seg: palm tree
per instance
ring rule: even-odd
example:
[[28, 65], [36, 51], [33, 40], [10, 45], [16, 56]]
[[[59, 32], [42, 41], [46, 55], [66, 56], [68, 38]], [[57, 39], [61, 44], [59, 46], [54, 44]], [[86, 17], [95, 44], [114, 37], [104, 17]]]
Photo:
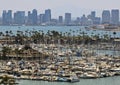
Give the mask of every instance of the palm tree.
[[0, 37], [3, 38], [3, 32], [0, 32]]
[[114, 31], [113, 34], [115, 39], [115, 35], [118, 34]]
[[115, 43], [116, 45], [115, 41], [115, 37], [117, 33], [114, 31], [113, 33], [114, 37], [113, 42], [114, 51], [113, 58], [115, 55]]
[[74, 37], [75, 39], [75, 33], [74, 35], [75, 31], [73, 29], [72, 33], [73, 31], [73, 44], [75, 44], [75, 42]]
[[86, 33], [83, 31], [82, 33], [81, 31], [82, 37], [83, 44], [85, 44], [85, 37]]

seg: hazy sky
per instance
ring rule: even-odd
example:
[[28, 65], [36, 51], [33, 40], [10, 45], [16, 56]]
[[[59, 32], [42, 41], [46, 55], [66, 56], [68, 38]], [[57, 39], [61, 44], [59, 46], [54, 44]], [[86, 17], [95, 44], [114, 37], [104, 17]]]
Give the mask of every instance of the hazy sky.
[[91, 13], [89, 12], [94, 10], [97, 11], [97, 15], [100, 15], [103, 9], [120, 9], [120, 0], [0, 0], [0, 16], [2, 12], [2, 10], [9, 10], [9, 9], [17, 11], [15, 10], [22, 10], [26, 11], [34, 9], [37, 9], [38, 11], [38, 13], [44, 13], [44, 10], [49, 8], [50, 9], [52, 10], [52, 14], [53, 16], [51, 17], [55, 17], [59, 15], [64, 15], [65, 12], [71, 12], [73, 17], [80, 16], [85, 13], [86, 14]]

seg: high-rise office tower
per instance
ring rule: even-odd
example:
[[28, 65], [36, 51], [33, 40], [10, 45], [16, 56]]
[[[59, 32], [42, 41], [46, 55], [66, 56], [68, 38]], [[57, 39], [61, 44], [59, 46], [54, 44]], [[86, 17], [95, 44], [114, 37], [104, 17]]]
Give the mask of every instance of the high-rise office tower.
[[8, 12], [5, 10], [4, 9], [2, 16], [2, 24], [5, 25], [11, 25], [12, 23], [12, 10], [8, 10]]
[[96, 16], [96, 12], [94, 11], [92, 11], [91, 14], [91, 19], [93, 20]]
[[14, 13], [14, 24], [19, 25], [21, 25], [25, 24], [25, 11], [18, 11]]
[[97, 12], [93, 11], [91, 12], [91, 16], [90, 16], [93, 23], [94, 25], [95, 23], [96, 13]]
[[102, 23], [105, 24], [110, 24], [110, 11], [108, 10], [103, 10], [102, 15]]
[[87, 24], [87, 16], [86, 18], [85, 14], [81, 17], [80, 22], [82, 26], [88, 25]]
[[59, 16], [58, 22], [61, 24], [63, 23], [63, 16]]
[[6, 10], [3, 10], [2, 17], [2, 24], [5, 25], [7, 24], [7, 20], [6, 22], [7, 18], [7, 14]]
[[12, 10], [8, 10], [7, 15], [7, 24], [10, 25], [12, 24]]
[[39, 20], [40, 24], [45, 23], [45, 14], [40, 14], [39, 16]]
[[77, 17], [75, 21], [74, 21], [76, 25], [80, 25], [80, 17]]
[[117, 9], [113, 9], [111, 12], [111, 24], [116, 25], [120, 24], [119, 23], [119, 10]]
[[101, 18], [99, 17], [95, 17], [94, 24], [98, 25], [99, 24], [101, 23]]
[[32, 14], [29, 10], [28, 13], [27, 24], [31, 25], [32, 23]]
[[51, 19], [51, 11], [52, 10], [49, 9], [45, 10], [45, 21], [46, 23], [50, 23]]
[[65, 25], [70, 25], [71, 23], [71, 13], [65, 13]]
[[37, 11], [38, 10], [34, 9], [32, 11], [32, 23], [33, 25], [37, 25], [38, 23], [38, 18]]

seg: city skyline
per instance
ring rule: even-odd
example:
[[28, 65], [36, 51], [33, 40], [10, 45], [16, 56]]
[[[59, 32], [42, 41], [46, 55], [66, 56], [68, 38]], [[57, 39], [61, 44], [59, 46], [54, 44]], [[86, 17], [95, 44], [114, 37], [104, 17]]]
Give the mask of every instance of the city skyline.
[[[72, 14], [73, 17], [80, 16], [84, 14], [86, 14], [91, 13], [89, 12], [93, 10], [97, 12], [97, 16], [100, 16], [102, 12], [101, 10], [105, 9], [106, 10], [116, 9], [120, 9], [119, 2], [120, 4], [120, 1], [118, 0], [117, 0], [114, 2], [115, 1], [105, 0], [106, 1], [102, 0], [96, 1], [97, 0], [93, 0], [87, 1], [89, 0], [82, 0], [84, 1], [80, 0], [50, 0], [52, 1], [48, 0], [42, 0], [36, 1], [24, 0], [20, 1], [22, 0], [11, 0], [13, 1], [9, 0], [11, 1], [6, 0], [2, 1], [4, 0], [0, 0], [1, 1], [0, 6], [1, 10], [0, 8], [0, 12], [2, 12], [2, 10], [8, 10], [10, 9], [15, 11], [19, 10], [24, 11], [28, 11], [33, 9], [37, 9], [38, 11], [38, 13], [42, 13], [45, 9], [52, 9], [52, 16], [53, 14], [52, 18], [62, 15], [60, 16], [63, 16], [65, 12], [73, 13]], [[108, 4], [103, 4], [103, 3], [107, 3]]]
[[119, 9], [112, 9], [111, 11], [107, 10], [103, 10], [102, 13], [102, 17], [100, 17], [96, 16], [97, 11], [92, 11], [88, 14], [90, 15], [83, 14], [83, 15], [79, 17], [80, 16], [76, 16], [76, 18], [74, 21], [72, 18], [72, 13], [65, 12], [64, 16], [59, 16], [56, 18], [52, 18], [51, 9], [47, 9], [43, 11], [45, 12], [41, 14], [40, 15], [36, 9], [32, 9], [34, 10], [28, 11], [28, 15], [26, 17], [25, 15], [25, 11], [21, 11], [17, 10], [16, 12], [12, 12], [12, 10], [3, 10], [2, 15], [1, 21], [1, 25], [24, 25], [22, 24], [27, 25], [84, 25], [82, 26], [88, 25], [92, 25], [105, 24], [120, 25], [119, 16], [120, 16], [119, 13]]
[[[60, 16], [64, 16], [66, 12], [67, 13], [71, 13], [71, 17], [72, 15], [71, 19], [74, 20], [77, 18], [75, 17], [80, 17], [84, 15], [86, 15], [86, 16], [90, 14], [92, 11], [96, 13], [94, 14], [98, 17], [102, 17], [102, 14], [104, 10], [106, 11], [107, 10], [107, 11], [116, 10], [120, 10], [120, 9], [112, 9], [108, 10], [110, 9], [104, 9], [99, 11], [97, 10], [98, 11], [94, 10], [89, 10], [86, 14], [84, 11], [80, 11], [85, 13], [81, 14], [78, 14], [78, 16], [74, 16], [74, 12], [70, 12], [64, 11], [63, 14], [54, 16], [55, 14], [52, 12], [55, 10], [48, 8], [46, 8], [51, 10], [51, 18], [54, 19], [58, 18]], [[18, 11], [24, 11], [25, 12], [25, 16], [28, 16], [28, 12], [34, 10], [33, 9], [25, 11], [26, 10], [17, 10], [7, 9], [3, 9], [5, 10], [0, 10], [0, 19], [2, 16], [3, 11], [7, 11], [11, 10], [12, 12], [12, 17], [14, 17], [14, 13]], [[41, 13], [40, 10], [37, 9], [34, 9], [37, 10], [37, 14], [39, 15], [40, 14], [44, 14], [46, 9], [44, 9]], [[99, 13], [100, 13], [100, 14], [99, 15]], [[120, 15], [119, 14], [119, 16], [120, 16]]]

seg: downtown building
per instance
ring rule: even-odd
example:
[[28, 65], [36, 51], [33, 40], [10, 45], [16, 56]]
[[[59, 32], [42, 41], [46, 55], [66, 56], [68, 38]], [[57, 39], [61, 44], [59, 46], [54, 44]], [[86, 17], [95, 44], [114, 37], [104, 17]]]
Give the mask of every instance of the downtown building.
[[40, 14], [39, 17], [39, 24], [41, 25], [45, 24], [45, 14]]
[[111, 24], [114, 25], [119, 25], [119, 10], [118, 9], [114, 9], [112, 10], [111, 11]]
[[102, 15], [102, 24], [110, 24], [111, 20], [110, 11], [108, 10], [103, 10]]
[[71, 13], [65, 13], [65, 19], [64, 24], [67, 25], [71, 25]]
[[51, 23], [51, 10], [50, 9], [46, 9], [45, 12], [45, 13], [39, 15], [39, 24], [42, 25], [50, 25]]
[[96, 17], [96, 12], [94, 11], [92, 11], [90, 15], [93, 25], [99, 25], [101, 22], [101, 18], [100, 17]]
[[37, 10], [35, 9], [33, 9], [31, 13], [31, 11], [28, 11], [27, 21], [26, 24], [29, 25], [37, 25], [38, 23], [38, 19]]
[[49, 9], [45, 10], [44, 20], [46, 24], [50, 24], [51, 20], [51, 11], [52, 10]]
[[63, 25], [63, 16], [59, 16], [58, 19], [58, 25]]
[[2, 17], [2, 25], [12, 25], [13, 20], [12, 19], [12, 10], [8, 10], [8, 12], [5, 10], [3, 10]]
[[25, 11], [18, 11], [14, 13], [14, 25], [24, 25], [25, 23]]
[[34, 9], [33, 8], [31, 17], [32, 19], [32, 25], [37, 25], [38, 23], [38, 18], [37, 11], [38, 10]]
[[92, 24], [96, 24], [96, 12], [94, 11], [92, 11], [90, 15], [90, 18], [92, 22]]
[[28, 11], [27, 21], [26, 24], [28, 25], [32, 25], [32, 15], [31, 11]]

